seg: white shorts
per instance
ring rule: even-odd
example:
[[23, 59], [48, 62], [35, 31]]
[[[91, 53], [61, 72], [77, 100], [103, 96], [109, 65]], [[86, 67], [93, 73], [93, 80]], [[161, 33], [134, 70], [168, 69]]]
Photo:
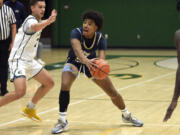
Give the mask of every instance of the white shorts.
[[39, 64], [36, 60], [29, 61], [21, 60], [15, 60], [13, 61], [9, 61], [10, 77], [10, 81], [13, 82], [16, 78], [20, 78], [23, 77], [27, 79], [33, 78], [35, 76], [43, 69], [43, 66]]

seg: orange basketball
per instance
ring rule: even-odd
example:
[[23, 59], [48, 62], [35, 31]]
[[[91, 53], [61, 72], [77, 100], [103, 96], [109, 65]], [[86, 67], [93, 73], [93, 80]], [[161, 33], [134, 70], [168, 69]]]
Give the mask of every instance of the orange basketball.
[[106, 61], [102, 59], [95, 59], [93, 62], [95, 63], [97, 67], [95, 67], [95, 70], [90, 70], [90, 72], [93, 78], [94, 77], [96, 79], [102, 80], [102, 79], [106, 78], [109, 74], [110, 70], [110, 66], [107, 61]]

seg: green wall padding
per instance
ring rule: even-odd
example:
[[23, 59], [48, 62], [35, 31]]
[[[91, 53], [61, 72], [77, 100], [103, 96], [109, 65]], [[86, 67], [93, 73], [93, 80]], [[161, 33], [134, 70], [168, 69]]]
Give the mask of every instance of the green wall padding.
[[[106, 0], [93, 0], [89, 1], [83, 0], [54, 0], [54, 6], [58, 11], [58, 17], [56, 22], [54, 26], [54, 37], [53, 41], [55, 47], [65, 47], [63, 46], [70, 47], [70, 33], [72, 29], [81, 26], [82, 24], [81, 16], [83, 12], [88, 9], [92, 9], [97, 10], [103, 13], [104, 17], [104, 26], [101, 32], [104, 34], [108, 34], [108, 47], [144, 47], [142, 48], [150, 47], [160, 47], [165, 48], [170, 47], [174, 47], [173, 38], [174, 32], [180, 27], [180, 23], [176, 9], [176, 5], [175, 0], [110, 0], [112, 1]], [[69, 9], [64, 11], [64, 5], [69, 5]]]

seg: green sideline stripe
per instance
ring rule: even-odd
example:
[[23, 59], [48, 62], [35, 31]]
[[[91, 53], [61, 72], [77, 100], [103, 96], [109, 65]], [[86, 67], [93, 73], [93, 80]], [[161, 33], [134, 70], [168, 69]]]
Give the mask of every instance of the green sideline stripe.
[[[141, 57], [144, 58], [142, 57], [148, 58], [152, 58], [150, 57], [156, 58], [157, 56], [157, 58], [161, 57], [164, 58], [162, 57], [166, 58], [164, 57], [168, 58], [172, 58], [177, 56], [162, 56], [156, 55], [158, 56], [151, 55], [153, 56], [149, 55], [148, 56], [146, 55], [107, 55], [106, 57], [107, 61], [109, 59], [114, 59], [122, 57]], [[62, 66], [66, 63], [64, 62], [60, 62], [51, 64], [45, 66], [45, 69], [50, 70], [60, 69], [64, 67]]]

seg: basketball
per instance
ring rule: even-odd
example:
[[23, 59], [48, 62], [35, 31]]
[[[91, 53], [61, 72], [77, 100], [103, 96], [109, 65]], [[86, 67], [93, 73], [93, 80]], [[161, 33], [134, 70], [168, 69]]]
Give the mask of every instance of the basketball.
[[102, 59], [95, 59], [93, 62], [95, 63], [97, 67], [95, 67], [95, 70], [92, 70], [91, 68], [90, 72], [93, 78], [94, 77], [96, 79], [102, 80], [102, 79], [106, 78], [109, 74], [110, 70], [110, 66], [107, 61], [106, 61]]

